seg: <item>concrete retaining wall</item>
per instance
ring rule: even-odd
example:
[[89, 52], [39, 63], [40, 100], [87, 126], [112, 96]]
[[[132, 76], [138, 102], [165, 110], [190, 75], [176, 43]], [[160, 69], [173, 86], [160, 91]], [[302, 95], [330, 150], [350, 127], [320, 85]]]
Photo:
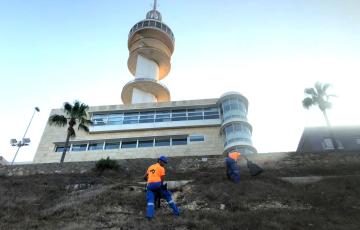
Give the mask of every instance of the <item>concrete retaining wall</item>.
[[[305, 167], [326, 167], [331, 168], [337, 165], [360, 164], [360, 153], [356, 152], [341, 152], [311, 153], [301, 154], [292, 152], [290, 153], [277, 153], [259, 154], [248, 157], [248, 159], [256, 163], [265, 169], [272, 170], [279, 170], [283, 169], [292, 170], [290, 169], [298, 170]], [[0, 176], [23, 176], [41, 174], [81, 174], [91, 172], [95, 167], [95, 162], [68, 162], [70, 163], [65, 163], [61, 169], [57, 163], [30, 164], [22, 165], [0, 165]], [[195, 157], [178, 157], [170, 158], [170, 164], [166, 167], [170, 171], [177, 171], [181, 172], [201, 169], [202, 168], [211, 168], [224, 167], [224, 157], [220, 156], [199, 156]], [[118, 160], [120, 167], [120, 171], [136, 173], [140, 173], [144, 172], [147, 166], [154, 162], [154, 159], [131, 159], [127, 160]], [[239, 161], [240, 166], [246, 166], [246, 161], [244, 158]]]

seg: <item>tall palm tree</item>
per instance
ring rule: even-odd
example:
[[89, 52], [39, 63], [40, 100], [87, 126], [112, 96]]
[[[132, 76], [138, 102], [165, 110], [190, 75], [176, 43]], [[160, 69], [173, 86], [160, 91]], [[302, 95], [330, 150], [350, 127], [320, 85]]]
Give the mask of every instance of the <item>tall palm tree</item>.
[[60, 126], [62, 127], [68, 124], [66, 141], [60, 162], [60, 165], [62, 165], [64, 161], [68, 146], [69, 146], [69, 141], [71, 137], [75, 137], [76, 133], [74, 127], [78, 122], [78, 130], [82, 130], [86, 132], [90, 132], [89, 131], [88, 125], [92, 124], [92, 121], [88, 119], [88, 115], [87, 111], [89, 107], [85, 104], [78, 101], [75, 101], [73, 105], [67, 102], [65, 102], [63, 106], [63, 110], [65, 115], [54, 114], [49, 117], [48, 121], [50, 125]]
[[318, 105], [319, 108], [323, 114], [326, 121], [326, 123], [330, 132], [330, 136], [332, 140], [334, 148], [338, 150], [338, 146], [333, 134], [331, 127], [331, 125], [327, 115], [327, 109], [330, 109], [332, 105], [330, 101], [329, 102], [330, 97], [334, 97], [336, 95], [332, 95], [326, 93], [331, 84], [325, 83], [316, 82], [314, 88], [305, 88], [304, 92], [306, 96], [303, 100], [302, 103], [304, 108], [308, 109], [312, 106], [314, 106]]

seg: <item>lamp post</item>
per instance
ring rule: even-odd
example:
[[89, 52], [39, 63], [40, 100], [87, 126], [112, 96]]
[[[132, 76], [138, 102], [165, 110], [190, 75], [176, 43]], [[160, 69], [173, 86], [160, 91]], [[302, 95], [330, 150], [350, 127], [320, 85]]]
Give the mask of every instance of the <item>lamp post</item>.
[[18, 147], [14, 157], [11, 163], [12, 166], [14, 162], [19, 151], [22, 146], [26, 146], [29, 145], [30, 141], [30, 138], [25, 138], [25, 137], [30, 126], [34, 116], [36, 112], [40, 112], [40, 109], [37, 107], [35, 107], [32, 116], [28, 125], [25, 132], [23, 137], [22, 140], [17, 141], [16, 139], [12, 139], [11, 138], [10, 143], [12, 146], [16, 146]]

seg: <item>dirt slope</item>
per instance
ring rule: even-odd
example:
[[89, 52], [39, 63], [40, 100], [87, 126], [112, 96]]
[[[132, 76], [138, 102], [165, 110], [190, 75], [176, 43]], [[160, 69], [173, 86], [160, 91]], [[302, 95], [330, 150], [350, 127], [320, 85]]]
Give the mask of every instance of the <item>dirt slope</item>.
[[[259, 176], [251, 177], [246, 170], [242, 172], [241, 184], [233, 184], [225, 179], [223, 167], [207, 169], [205, 168], [190, 172], [169, 173], [168, 180], [194, 180], [179, 190], [174, 191], [174, 197], [181, 210], [181, 217], [174, 217], [164, 202], [161, 209], [156, 211], [156, 217], [151, 221], [144, 219], [145, 203], [144, 186], [137, 183], [141, 177], [140, 171], [133, 173], [124, 173], [121, 168], [117, 171], [106, 171], [101, 174], [94, 172], [85, 174], [51, 175], [38, 175], [18, 177], [0, 177], [0, 229], [180, 229], [285, 229], [335, 229], [344, 230], [359, 229], [360, 223], [360, 163], [340, 164], [335, 167], [293, 167], [286, 170], [267, 170]], [[307, 184], [293, 184], [280, 179], [285, 176], [308, 176], [310, 175], [324, 176], [322, 180]]]

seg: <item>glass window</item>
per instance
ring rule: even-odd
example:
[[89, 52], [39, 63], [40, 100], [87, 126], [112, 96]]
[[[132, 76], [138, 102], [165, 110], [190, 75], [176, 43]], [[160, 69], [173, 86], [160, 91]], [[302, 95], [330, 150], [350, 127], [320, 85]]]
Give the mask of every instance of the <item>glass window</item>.
[[224, 113], [228, 112], [230, 109], [230, 103], [229, 105], [228, 101], [225, 101], [222, 106], [223, 108]]
[[226, 127], [225, 128], [226, 135], [228, 135], [233, 132], [233, 127], [234, 126], [230, 125]]
[[234, 127], [234, 131], [237, 132], [241, 132], [242, 128], [243, 127], [239, 124], [234, 124], [233, 127]]
[[73, 152], [78, 151], [86, 151], [87, 147], [87, 144], [73, 144], [72, 147], [71, 151], [75, 151]]
[[150, 25], [151, 27], [155, 26], [155, 21], [150, 21]]
[[156, 22], [156, 27], [161, 29], [161, 23], [160, 22]]
[[149, 139], [147, 140], [140, 140], [138, 141], [138, 145], [139, 149], [141, 147], [153, 147], [154, 143], [154, 139]]
[[121, 148], [136, 148], [137, 144], [137, 140], [129, 140], [125, 141], [122, 141]]
[[355, 140], [356, 144], [360, 145], [360, 138], [355, 138]]
[[150, 123], [154, 122], [155, 111], [154, 113], [154, 111], [150, 111], [148, 112], [141, 112], [140, 115], [139, 123]]
[[108, 118], [108, 122], [106, 122], [110, 125], [118, 125], [123, 123], [124, 114], [122, 113], [116, 113], [112, 114], [109, 114]]
[[324, 138], [321, 144], [322, 144], [323, 149], [327, 150], [332, 149], [334, 149], [333, 143], [331, 139], [332, 138]]
[[203, 118], [203, 109], [188, 109], [188, 120], [202, 120]]
[[172, 138], [172, 145], [186, 145], [187, 143], [187, 139], [186, 137], [184, 138]]
[[195, 136], [190, 136], [190, 139], [189, 137], [190, 142], [204, 141], [204, 136], [200, 135], [193, 135]]
[[149, 25], [149, 21], [144, 21], [144, 25], [143, 23], [144, 27], [147, 27]]
[[206, 115], [205, 114], [204, 119], [219, 119], [219, 114], [216, 114], [212, 115]]
[[203, 116], [190, 116], [189, 115], [188, 120], [203, 120]]
[[172, 117], [179, 117], [186, 116], [186, 109], [181, 109], [183, 110], [172, 110]]
[[107, 122], [107, 115], [105, 114], [95, 114], [91, 117], [93, 118], [91, 119], [93, 123], [93, 125], [105, 125]]
[[166, 139], [155, 139], [155, 146], [170, 146], [170, 138]]
[[164, 24], [163, 23], [162, 28], [165, 32], [166, 31], [168, 30], [168, 27]]
[[170, 121], [170, 113], [171, 115], [170, 111], [157, 111], [156, 113], [156, 117], [155, 121], [158, 122], [165, 122]]
[[217, 107], [212, 107], [210, 108], [205, 108], [204, 111], [204, 119], [219, 119], [219, 112]]
[[[65, 148], [64, 146], [57, 146], [55, 150], [55, 152], [63, 152]], [[67, 151], [71, 150], [70, 149], [69, 145], [67, 148]]]
[[123, 124], [134, 124], [138, 123], [139, 113], [125, 113], [124, 116]]
[[172, 110], [172, 116], [171, 120], [174, 121], [176, 121], [187, 120], [186, 109], [181, 109], [183, 110]]
[[88, 149], [89, 151], [96, 150], [102, 150], [103, 148], [103, 143], [101, 142], [97, 143], [90, 143]]
[[109, 143], [105, 143], [105, 150], [118, 149], [119, 149], [120, 145], [120, 142], [107, 142]]

